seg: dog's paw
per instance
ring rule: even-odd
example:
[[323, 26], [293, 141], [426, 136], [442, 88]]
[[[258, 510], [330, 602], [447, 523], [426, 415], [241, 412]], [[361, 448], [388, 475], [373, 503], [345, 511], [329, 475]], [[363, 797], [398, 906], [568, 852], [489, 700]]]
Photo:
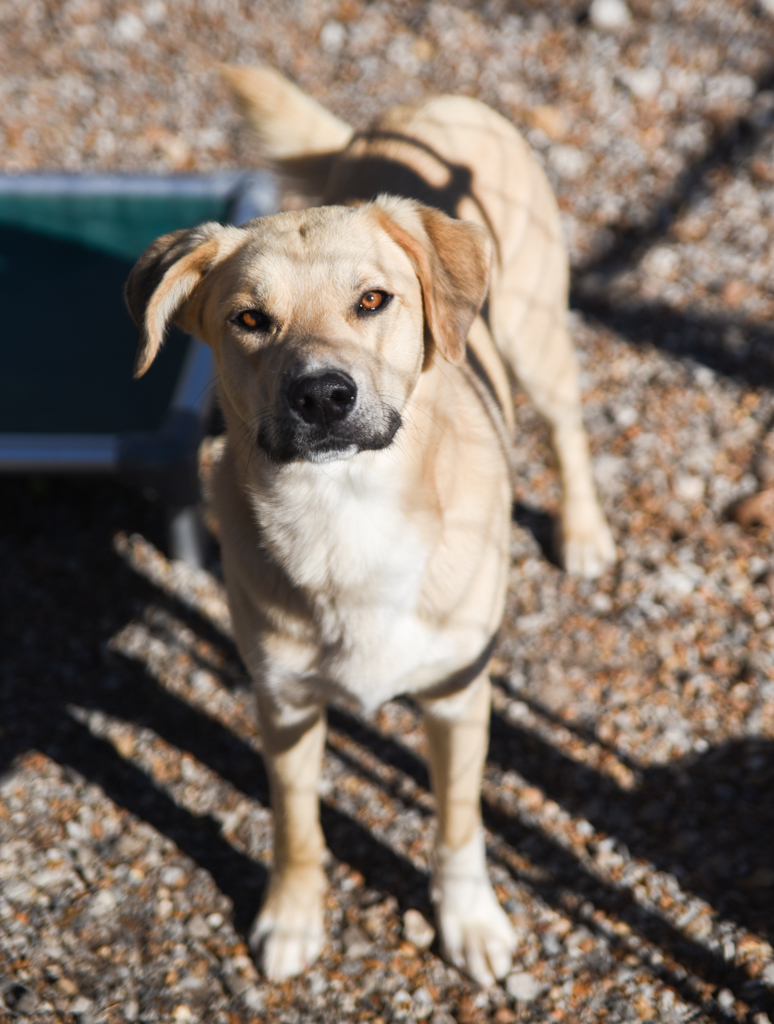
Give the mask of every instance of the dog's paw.
[[297, 975], [316, 960], [321, 953], [324, 940], [323, 895], [325, 880], [322, 871], [314, 871], [314, 878], [309, 878], [310, 872], [288, 872], [281, 880], [273, 876], [269, 884], [269, 894], [251, 929], [249, 943], [256, 960], [268, 979], [278, 981]]
[[442, 950], [448, 960], [485, 988], [509, 973], [518, 941], [510, 921], [497, 900], [486, 870], [483, 835], [479, 833], [465, 847], [455, 850], [440, 846], [436, 851], [431, 891]]
[[563, 517], [561, 534], [562, 561], [568, 573], [592, 579], [598, 577], [617, 560], [617, 551], [612, 534], [602, 511], [596, 503], [581, 514], [577, 509], [566, 513]]

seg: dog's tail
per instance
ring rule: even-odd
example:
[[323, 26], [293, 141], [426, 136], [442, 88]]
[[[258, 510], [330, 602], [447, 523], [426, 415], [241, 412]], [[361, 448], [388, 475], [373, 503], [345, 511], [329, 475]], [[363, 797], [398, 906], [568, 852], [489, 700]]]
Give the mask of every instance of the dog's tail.
[[289, 184], [311, 194], [320, 194], [327, 180], [333, 160], [348, 144], [353, 134], [353, 129], [332, 114], [276, 71], [268, 67], [249, 67], [222, 65], [221, 70], [234, 95], [257, 144], [259, 154]]

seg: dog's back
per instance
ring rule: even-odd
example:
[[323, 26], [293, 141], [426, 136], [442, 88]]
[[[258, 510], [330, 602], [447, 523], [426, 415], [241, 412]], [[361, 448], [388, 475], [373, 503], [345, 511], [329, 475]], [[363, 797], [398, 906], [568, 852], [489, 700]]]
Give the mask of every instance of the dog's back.
[[492, 384], [507, 427], [514, 428], [510, 398], [494, 345], [510, 376], [522, 385], [550, 426], [564, 493], [561, 530], [564, 561], [570, 571], [596, 576], [615, 558], [615, 548], [594, 490], [587, 440], [582, 425], [577, 364], [567, 325], [568, 264], [557, 205], [546, 176], [518, 131], [501, 115], [470, 97], [442, 96], [390, 110], [364, 131], [356, 132], [270, 68], [224, 68], [224, 72], [254, 131], [261, 155], [294, 187], [326, 204], [353, 204], [387, 193], [416, 200], [454, 217], [478, 223], [488, 231], [494, 248], [488, 300], [468, 339], [469, 349]]

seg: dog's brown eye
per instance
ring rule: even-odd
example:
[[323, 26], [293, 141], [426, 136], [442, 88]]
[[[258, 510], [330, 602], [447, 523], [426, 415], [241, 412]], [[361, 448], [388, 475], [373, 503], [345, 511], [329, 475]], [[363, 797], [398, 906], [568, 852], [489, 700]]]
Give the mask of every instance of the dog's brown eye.
[[241, 326], [251, 331], [267, 331], [271, 325], [271, 319], [267, 314], [260, 310], [256, 309], [250, 309], [239, 313], [235, 318], [235, 322]]
[[363, 294], [359, 302], [358, 311], [359, 315], [375, 312], [385, 307], [390, 300], [391, 296], [384, 291], [378, 290], [372, 290]]

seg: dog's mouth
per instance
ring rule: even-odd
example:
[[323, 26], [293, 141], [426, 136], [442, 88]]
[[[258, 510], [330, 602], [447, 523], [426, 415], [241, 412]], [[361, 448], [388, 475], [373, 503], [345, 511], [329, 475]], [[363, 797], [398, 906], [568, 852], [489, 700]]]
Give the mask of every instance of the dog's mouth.
[[401, 425], [400, 413], [392, 407], [379, 405], [375, 408], [364, 402], [353, 379], [345, 372], [333, 370], [318, 374], [305, 374], [287, 382], [278, 400], [279, 410], [275, 417], [262, 423], [256, 434], [256, 444], [274, 462], [308, 461], [318, 463], [347, 459], [364, 450], [380, 450], [390, 445]]
[[256, 444], [273, 462], [284, 463], [295, 461], [305, 461], [320, 463], [348, 459], [362, 451], [384, 449], [392, 443], [402, 421], [397, 409], [387, 408], [385, 418], [386, 422], [382, 429], [376, 430], [365, 424], [359, 425], [354, 422], [346, 427], [321, 428], [317, 427], [302, 427], [284, 417], [261, 425], [256, 436]]

